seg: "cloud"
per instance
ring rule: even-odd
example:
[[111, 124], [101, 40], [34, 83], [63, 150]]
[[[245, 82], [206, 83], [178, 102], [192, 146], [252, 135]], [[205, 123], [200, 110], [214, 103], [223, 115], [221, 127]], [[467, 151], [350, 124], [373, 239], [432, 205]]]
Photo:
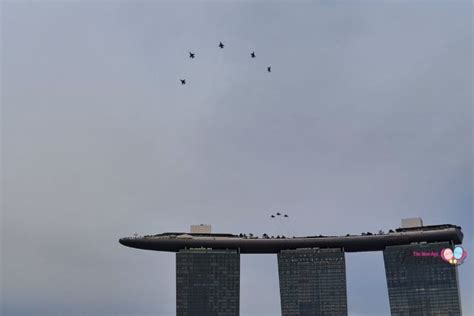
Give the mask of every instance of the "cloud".
[[[395, 228], [403, 217], [422, 216], [426, 224], [455, 223], [464, 227], [466, 249], [472, 254], [472, 92], [470, 12], [468, 3], [372, 3], [228, 4], [142, 3], [4, 3], [2, 18], [3, 189], [2, 232], [2, 307], [6, 315], [52, 314], [125, 315], [174, 315], [175, 293], [173, 254], [131, 250], [118, 244], [118, 237], [139, 233], [187, 230], [190, 223], [211, 223], [218, 232], [268, 232], [275, 230], [267, 215], [273, 210], [283, 210], [292, 216], [291, 229], [299, 234], [341, 234]], [[388, 312], [380, 254], [349, 254], [347, 262], [350, 313], [366, 315]], [[280, 311], [275, 256], [242, 257], [241, 304], [244, 315], [273, 315]], [[472, 268], [465, 264], [459, 268], [464, 314], [472, 312]], [[369, 296], [380, 297], [368, 306], [364, 299]], [[222, 52], [215, 47], [221, 39], [227, 46]], [[187, 59], [188, 50], [196, 51], [196, 60]], [[189, 84], [182, 88], [177, 79], [186, 77]], [[254, 61], [248, 57], [252, 49], [258, 54]], [[256, 293], [269, 293], [256, 301]], [[271, 63], [271, 75], [264, 70]]]

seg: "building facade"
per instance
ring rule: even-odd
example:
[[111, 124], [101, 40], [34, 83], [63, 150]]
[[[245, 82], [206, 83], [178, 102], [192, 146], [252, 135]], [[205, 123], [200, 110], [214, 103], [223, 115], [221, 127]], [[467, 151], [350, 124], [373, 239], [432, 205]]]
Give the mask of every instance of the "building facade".
[[283, 316], [306, 316], [327, 315], [342, 316], [347, 315], [347, 299], [346, 280], [345, 257], [344, 252], [340, 249], [318, 249], [310, 248], [308, 249], [284, 250], [278, 253], [278, 265], [280, 286], [281, 306]]
[[391, 312], [393, 316], [461, 315], [461, 308], [458, 281], [457, 266], [463, 262], [467, 254], [461, 246], [464, 236], [460, 226], [449, 224], [423, 226], [421, 218], [403, 219], [401, 227], [384, 233], [363, 233], [359, 235], [323, 236], [304, 236], [288, 238], [259, 237], [224, 233], [211, 233], [211, 225], [193, 225], [190, 232], [166, 232], [159, 234], [119, 238], [119, 242], [124, 246], [141, 249], [176, 253], [177, 316], [190, 316], [239, 315], [240, 269], [240, 254], [277, 254], [279, 275], [282, 316], [322, 315], [347, 315], [347, 302], [345, 252], [383, 251]]
[[383, 252], [391, 313], [394, 316], [417, 315], [461, 315], [460, 296], [458, 282], [457, 267], [442, 260], [440, 254], [442, 249], [453, 247], [449, 242], [440, 242], [387, 247]]
[[195, 250], [181, 250], [176, 255], [176, 300], [177, 316], [235, 316], [239, 315], [240, 273], [240, 254], [235, 250], [223, 250], [197, 249]]

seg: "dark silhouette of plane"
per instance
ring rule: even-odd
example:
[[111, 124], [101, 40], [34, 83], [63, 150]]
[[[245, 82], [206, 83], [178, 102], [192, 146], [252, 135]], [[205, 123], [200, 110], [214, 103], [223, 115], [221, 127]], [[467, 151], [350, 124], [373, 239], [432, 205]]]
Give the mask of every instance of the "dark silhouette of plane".
[[282, 214], [278, 212], [277, 211], [276, 215], [279, 216]]
[[221, 42], [220, 41], [219, 46], [222, 50], [224, 48], [224, 44]]
[[186, 84], [186, 80], [184, 79], [180, 79], [182, 85]]
[[275, 215], [271, 215], [271, 218], [275, 218]]
[[270, 66], [268, 67], [267, 68], [267, 72], [271, 72], [271, 66]]
[[189, 52], [189, 57], [193, 59], [194, 57], [195, 59], [195, 54], [191, 52]]
[[284, 217], [288, 218], [288, 215], [286, 214], [285, 213]]
[[255, 58], [256, 56], [254, 52], [251, 53], [251, 58]]

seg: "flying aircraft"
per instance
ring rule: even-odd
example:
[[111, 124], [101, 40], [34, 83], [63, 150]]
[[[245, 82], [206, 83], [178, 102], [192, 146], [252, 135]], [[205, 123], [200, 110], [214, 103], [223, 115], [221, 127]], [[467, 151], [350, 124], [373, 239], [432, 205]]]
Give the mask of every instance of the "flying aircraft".
[[275, 218], [275, 215], [271, 215], [271, 218]]
[[267, 72], [271, 72], [271, 66], [268, 66], [267, 68]]
[[283, 216], [286, 218], [288, 218], [288, 215], [286, 214]]
[[193, 59], [194, 57], [195, 59], [195, 54], [191, 52], [189, 52], [189, 57]]
[[180, 79], [182, 85], [186, 84], [186, 80], [184, 79]]
[[278, 212], [277, 211], [276, 215], [279, 216], [282, 214]]
[[255, 58], [256, 56], [254, 52], [251, 53], [251, 58]]
[[221, 41], [218, 46], [222, 49], [224, 48], [224, 45]]

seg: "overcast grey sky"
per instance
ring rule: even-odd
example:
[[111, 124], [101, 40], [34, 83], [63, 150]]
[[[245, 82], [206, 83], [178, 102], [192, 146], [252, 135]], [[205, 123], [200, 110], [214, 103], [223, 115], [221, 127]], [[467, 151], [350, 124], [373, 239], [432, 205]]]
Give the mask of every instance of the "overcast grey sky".
[[[463, 226], [466, 250], [473, 256], [472, 115], [472, 4], [468, 1], [267, 1], [249, 2], [73, 1], [28, 2], [1, 1], [2, 174], [1, 247], [1, 307], [4, 315], [175, 315], [175, 255], [131, 249], [119, 245], [118, 237], [167, 231], [186, 231], [192, 223], [211, 223], [216, 232], [277, 233], [268, 216], [273, 209], [291, 214], [289, 229], [298, 234], [342, 234], [396, 228], [404, 217], [422, 216], [426, 224], [454, 223]], [[389, 315], [389, 309], [382, 253], [346, 254], [350, 315]], [[280, 314], [276, 256], [267, 255], [241, 256], [241, 314], [245, 316], [271, 316]], [[473, 315], [473, 258], [468, 258], [459, 271], [464, 315]], [[216, 48], [220, 40], [226, 44], [224, 51]], [[188, 50], [197, 53], [194, 60], [188, 59]], [[187, 78], [188, 84], [181, 87], [178, 78]], [[255, 60], [248, 55], [255, 50]]]

